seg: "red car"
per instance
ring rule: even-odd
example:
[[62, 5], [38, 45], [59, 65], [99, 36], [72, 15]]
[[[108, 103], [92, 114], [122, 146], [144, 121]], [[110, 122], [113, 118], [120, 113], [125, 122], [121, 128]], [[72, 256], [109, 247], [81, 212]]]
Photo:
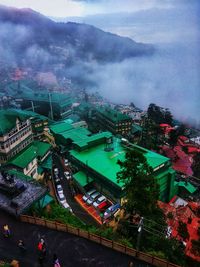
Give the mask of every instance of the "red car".
[[102, 202], [100, 205], [99, 203], [98, 209], [101, 211], [105, 211], [111, 204], [106, 201]]

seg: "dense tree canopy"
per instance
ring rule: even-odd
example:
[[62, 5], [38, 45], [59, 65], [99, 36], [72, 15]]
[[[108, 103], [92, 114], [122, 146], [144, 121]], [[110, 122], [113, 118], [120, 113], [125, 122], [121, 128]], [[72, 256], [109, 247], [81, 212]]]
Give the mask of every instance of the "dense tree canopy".
[[121, 171], [117, 175], [118, 181], [122, 181], [124, 184], [124, 189], [126, 194], [127, 202], [125, 206], [126, 210], [132, 214], [137, 213], [143, 216], [147, 216], [154, 213], [157, 208], [157, 201], [159, 197], [159, 187], [154, 178], [152, 168], [148, 164], [146, 159], [140, 152], [133, 150], [129, 150], [126, 155], [125, 161], [117, 161], [121, 168]]
[[192, 171], [193, 169], [194, 175], [195, 176], [199, 178], [200, 178], [200, 153], [197, 153], [193, 158]]
[[152, 103], [151, 103], [148, 108], [147, 112], [148, 116], [148, 118], [152, 120], [157, 124], [166, 123], [172, 125], [173, 117], [171, 113], [168, 109], [165, 109], [156, 105]]

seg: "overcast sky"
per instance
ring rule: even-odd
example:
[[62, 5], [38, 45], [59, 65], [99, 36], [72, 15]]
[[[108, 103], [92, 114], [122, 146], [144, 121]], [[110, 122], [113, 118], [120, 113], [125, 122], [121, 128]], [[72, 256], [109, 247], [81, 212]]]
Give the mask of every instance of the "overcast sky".
[[100, 13], [128, 12], [131, 12], [153, 8], [172, 8], [176, 4], [181, 2], [185, 2], [185, 0], [175, 0], [177, 1], [171, 0], [0, 0], [0, 4], [10, 6], [21, 8], [31, 8], [39, 12], [48, 16], [64, 17], [67, 16], [83, 16]]

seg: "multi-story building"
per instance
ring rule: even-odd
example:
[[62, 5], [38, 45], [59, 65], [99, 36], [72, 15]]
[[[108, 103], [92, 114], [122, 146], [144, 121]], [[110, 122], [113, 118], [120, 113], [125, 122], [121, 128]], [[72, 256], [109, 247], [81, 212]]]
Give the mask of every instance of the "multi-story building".
[[111, 108], [106, 106], [104, 106], [96, 109], [96, 118], [98, 122], [101, 126], [103, 130], [107, 130], [111, 132], [115, 135], [126, 135], [130, 133], [131, 131], [132, 124], [132, 120], [129, 116]]
[[34, 138], [34, 140], [43, 140], [45, 138], [44, 133], [44, 129], [49, 127], [48, 126], [50, 121], [48, 117], [44, 116], [34, 112], [30, 111], [17, 109], [18, 114], [20, 113], [22, 115], [30, 119], [31, 124]]
[[43, 88], [38, 88], [35, 84], [31, 85], [27, 85], [23, 80], [19, 83], [13, 83], [9, 85], [7, 89], [8, 95], [12, 96], [16, 103], [20, 104], [22, 109], [29, 109], [40, 114], [48, 117], [52, 119], [58, 120], [66, 117], [72, 113], [72, 107], [73, 99], [68, 95], [55, 92], [49, 92]]
[[75, 168], [79, 171], [74, 174], [74, 182], [83, 193], [88, 190], [89, 187], [94, 187], [113, 201], [123, 202], [124, 197], [125, 197], [123, 189], [124, 186], [122, 182], [117, 182], [117, 174], [120, 170], [120, 166], [117, 164], [118, 160], [125, 161], [125, 155], [128, 150], [131, 149], [138, 151], [144, 155], [149, 165], [153, 168], [155, 177], [160, 187], [160, 200], [165, 201], [169, 201], [177, 192], [177, 187], [174, 182], [175, 178], [175, 171], [171, 168], [170, 159], [159, 154], [133, 144], [124, 142], [122, 141], [127, 139], [120, 139], [115, 137], [109, 132], [104, 132], [93, 134], [85, 128], [74, 128], [67, 123], [61, 122], [51, 126], [50, 129], [54, 137], [57, 144], [65, 147], [69, 158]]
[[[120, 170], [120, 166], [117, 164], [118, 160], [124, 161], [127, 150], [132, 149], [138, 151], [143, 154], [149, 164], [153, 169], [155, 178], [160, 187], [160, 200], [165, 201], [169, 201], [177, 192], [177, 188], [174, 183], [175, 179], [175, 171], [171, 167], [170, 160], [167, 158], [159, 154], [130, 143], [123, 143], [123, 141], [104, 133], [104, 138], [99, 139], [94, 142], [87, 142], [83, 149], [82, 147], [83, 139], [80, 143], [76, 142], [76, 146], [70, 152], [71, 161], [76, 165], [81, 173], [85, 173], [85, 179], [89, 182], [93, 181], [93, 186], [112, 200], [122, 203], [124, 200], [125, 195], [123, 190], [124, 184], [117, 181], [117, 174]], [[97, 133], [94, 137], [98, 138], [98, 134]], [[103, 133], [101, 133], [100, 137], [102, 137]], [[80, 186], [81, 182], [78, 181]], [[77, 176], [75, 176], [76, 181]]]
[[[38, 141], [34, 141], [33, 143], [17, 155], [11, 160], [9, 161], [7, 165], [13, 168], [17, 171], [26, 175], [34, 178], [37, 179], [40, 171], [39, 168], [48, 168], [47, 165], [49, 160], [51, 160], [51, 146], [50, 144]], [[41, 172], [43, 171], [42, 169]]]
[[26, 115], [22, 114], [16, 110], [0, 110], [0, 123], [1, 121], [0, 128], [0, 163], [4, 163], [6, 162], [17, 154], [29, 145], [33, 140], [33, 135], [30, 118]]
[[47, 143], [34, 140], [34, 138], [39, 139], [41, 132], [44, 128], [48, 122], [48, 120], [35, 113], [21, 110], [13, 109], [9, 109], [7, 110], [0, 110], [0, 122], [1, 120], [0, 129], [0, 163], [8, 168], [8, 169], [13, 168], [18, 171], [25, 175], [30, 176], [34, 178], [38, 178], [38, 174], [41, 174], [50, 169], [52, 164], [50, 155], [51, 145]]

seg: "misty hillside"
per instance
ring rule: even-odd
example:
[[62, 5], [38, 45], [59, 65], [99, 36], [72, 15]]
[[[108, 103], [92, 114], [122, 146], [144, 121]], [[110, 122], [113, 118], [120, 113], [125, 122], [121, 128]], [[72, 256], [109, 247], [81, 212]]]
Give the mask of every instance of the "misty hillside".
[[151, 55], [154, 51], [153, 46], [147, 44], [137, 43], [130, 39], [118, 36], [114, 34], [108, 33], [89, 25], [69, 22], [67, 23], [57, 23], [42, 15], [30, 9], [19, 9], [0, 6], [0, 46], [1, 60], [14, 61], [19, 65], [30, 64], [39, 66], [44, 68], [48, 64], [64, 63], [71, 66], [79, 60], [89, 61], [94, 60], [100, 62], [117, 62], [132, 57]]

